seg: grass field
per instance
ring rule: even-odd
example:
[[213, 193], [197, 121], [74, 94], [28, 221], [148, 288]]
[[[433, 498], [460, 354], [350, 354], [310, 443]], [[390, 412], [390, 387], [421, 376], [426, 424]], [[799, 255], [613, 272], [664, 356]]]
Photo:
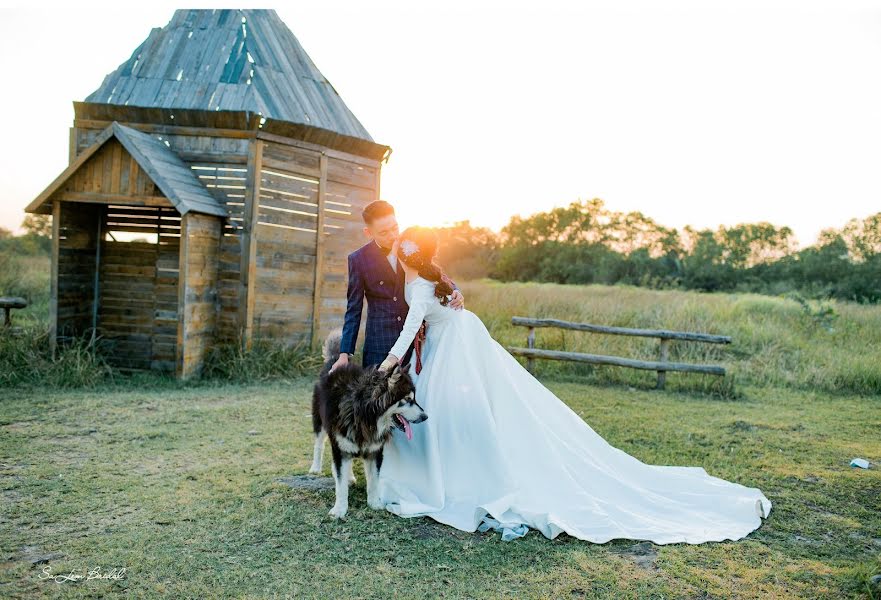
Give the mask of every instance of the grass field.
[[[733, 335], [731, 347], [674, 344], [673, 359], [724, 364], [731, 375], [725, 379], [669, 373], [667, 392], [652, 391], [654, 372], [539, 362], [539, 377], [611, 443], [649, 464], [702, 465], [710, 474], [762, 489], [775, 506], [761, 528], [738, 542], [657, 546], [620, 539], [601, 546], [562, 536], [549, 541], [536, 531], [507, 544], [495, 533], [463, 533], [426, 519], [405, 519], [367, 509], [360, 463], [349, 519], [338, 523], [327, 516], [334, 491], [288, 486], [277, 479], [305, 474], [311, 461], [308, 374], [248, 384], [248, 373], [264, 379], [279, 370], [262, 368], [256, 356], [243, 368], [227, 368], [237, 381], [176, 382], [159, 377], [82, 376], [93, 367], [77, 352], [60, 365], [46, 361], [15, 379], [39, 351], [37, 338], [0, 346], [0, 373], [10, 377], [0, 399], [0, 524], [0, 596], [266, 597], [633, 598], [881, 598], [881, 589], [869, 582], [881, 569], [881, 435], [881, 308], [834, 303], [832, 317], [792, 300], [750, 295], [713, 295], [619, 287], [462, 282], [469, 304], [503, 345], [524, 345], [526, 331], [509, 325], [511, 315], [550, 317], [615, 325], [685, 329]], [[657, 342], [540, 329], [537, 346], [651, 358]], [[122, 580], [54, 581], [39, 578], [47, 565], [53, 575], [126, 568]], [[44, 317], [39, 306], [21, 316], [37, 330]], [[847, 466], [857, 456], [875, 463], [868, 471]]]
[[[562, 535], [552, 541], [533, 531], [519, 541], [502, 542], [497, 533], [463, 533], [422, 518], [406, 519], [367, 509], [360, 463], [349, 519], [338, 523], [327, 516], [334, 492], [287, 487], [276, 478], [306, 473], [311, 460], [307, 380], [252, 386], [159, 386], [155, 389], [33, 393], [13, 390], [0, 405], [3, 488], [2, 596], [81, 597], [121, 592], [137, 597], [254, 597], [281, 596], [327, 598], [443, 597], [656, 598], [873, 598], [868, 578], [881, 571], [881, 475], [847, 466], [853, 455], [881, 461], [877, 402], [861, 397], [749, 387], [737, 402], [699, 395], [551, 382], [550, 387], [612, 443], [648, 463], [704, 466], [710, 474], [761, 488], [775, 506], [760, 530], [737, 542], [639, 547], [623, 539], [598, 546]], [[57, 582], [38, 579], [44, 566], [30, 563], [46, 553], [63, 554], [48, 563], [52, 574], [126, 568], [124, 580]]]

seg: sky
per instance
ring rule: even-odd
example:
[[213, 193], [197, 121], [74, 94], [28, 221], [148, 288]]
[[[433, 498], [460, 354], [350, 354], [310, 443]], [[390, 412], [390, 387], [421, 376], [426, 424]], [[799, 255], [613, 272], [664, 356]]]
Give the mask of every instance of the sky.
[[[395, 205], [401, 225], [441, 225], [461, 220], [498, 230], [515, 214], [524, 216], [579, 200], [601, 198], [611, 210], [642, 212], [668, 227], [710, 227], [764, 221], [792, 228], [802, 246], [813, 243], [820, 230], [881, 211], [881, 2], [750, 2], [512, 2], [322, 2], [288, 2], [274, 7], [330, 82], [377, 142], [391, 146], [394, 153], [383, 168], [381, 197]], [[17, 230], [27, 205], [66, 167], [73, 100], [83, 100], [156, 28], [168, 23], [176, 4], [159, 0], [144, 4], [78, 2], [75, 9], [37, 7], [28, 2], [0, 2], [0, 62], [4, 140], [0, 148], [0, 227]], [[245, 2], [240, 8], [273, 6]], [[188, 8], [217, 7], [189, 2]]]

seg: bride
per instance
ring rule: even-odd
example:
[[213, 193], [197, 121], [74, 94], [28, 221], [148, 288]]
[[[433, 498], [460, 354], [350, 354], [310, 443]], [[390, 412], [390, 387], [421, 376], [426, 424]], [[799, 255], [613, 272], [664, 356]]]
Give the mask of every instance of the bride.
[[405, 230], [393, 248], [406, 273], [405, 298], [410, 307], [402, 332], [380, 368], [386, 371], [396, 364], [415, 338], [424, 319], [426, 326], [419, 374], [411, 367], [418, 401], [430, 416], [409, 439], [397, 429], [386, 448], [378, 482], [379, 498], [389, 512], [405, 517], [427, 516], [464, 531], [491, 528], [503, 531], [505, 539], [521, 536], [531, 527], [551, 539], [562, 533], [599, 544], [617, 538], [651, 541], [659, 544], [738, 540], [758, 528], [773, 506], [760, 490], [711, 476], [701, 467], [648, 465], [609, 444], [563, 402], [537, 380], [491, 336], [480, 319], [473, 312], [448, 308], [449, 281], [434, 261], [438, 240], [430, 229], [415, 227]]

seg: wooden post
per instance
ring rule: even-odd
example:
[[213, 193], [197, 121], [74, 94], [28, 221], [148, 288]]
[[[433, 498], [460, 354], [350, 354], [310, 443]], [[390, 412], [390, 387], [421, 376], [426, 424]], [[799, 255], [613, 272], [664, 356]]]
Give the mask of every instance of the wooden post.
[[177, 331], [175, 353], [175, 375], [179, 378], [184, 378], [186, 374], [184, 371], [186, 359], [187, 331], [187, 288], [189, 276], [189, 235], [188, 228], [190, 215], [186, 214], [181, 217], [180, 226], [180, 241], [179, 246], [177, 320]]
[[379, 200], [380, 198], [381, 167], [382, 163], [378, 163], [375, 170], [375, 174], [374, 181], [375, 179], [374, 188], [375, 186], [374, 195], [374, 200]]
[[[667, 338], [660, 338], [659, 349], [659, 362], [665, 363], [668, 362], [668, 348], [670, 340]], [[658, 370], [657, 373], [657, 389], [661, 390], [665, 389], [666, 375], [666, 371]]]
[[77, 127], [70, 127], [69, 136], [69, 164], [75, 160], [77, 156]]
[[54, 200], [52, 210], [52, 246], [50, 262], [51, 275], [50, 284], [49, 325], [49, 338], [50, 352], [53, 359], [55, 357], [57, 345], [58, 305], [58, 292], [60, 228], [61, 205], [61, 201]]
[[258, 138], [250, 141], [247, 166], [240, 275], [241, 279], [239, 314], [243, 349], [250, 350], [252, 346], [254, 313], [255, 305], [256, 261], [257, 230], [260, 196], [263, 146], [264, 142]]
[[[527, 347], [530, 349], [534, 349], [535, 345], [535, 328], [531, 326], [528, 330]], [[531, 355], [527, 359], [527, 369], [530, 373], [534, 373], [534, 359]]]
[[104, 216], [107, 209], [99, 205], [98, 210], [98, 217], [95, 262], [95, 270], [93, 282], [92, 330], [91, 339], [90, 343], [94, 344], [97, 336], [97, 327], [100, 284], [100, 272], [101, 250], [103, 234]]
[[321, 319], [322, 291], [324, 263], [324, 244], [325, 202], [327, 171], [327, 154], [321, 153], [319, 160], [319, 167], [320, 173], [318, 186], [316, 238], [316, 253], [313, 292], [313, 306], [311, 342], [313, 348], [317, 347], [319, 342]]

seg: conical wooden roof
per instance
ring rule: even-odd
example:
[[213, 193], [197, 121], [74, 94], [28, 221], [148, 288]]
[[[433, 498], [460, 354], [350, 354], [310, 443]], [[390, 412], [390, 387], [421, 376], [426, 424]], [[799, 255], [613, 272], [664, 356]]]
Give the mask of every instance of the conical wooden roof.
[[216, 9], [210, 10], [182, 9], [175, 12], [170, 22], [164, 28], [154, 28], [129, 59], [107, 76], [101, 86], [86, 98], [86, 102], [161, 108], [248, 111], [270, 118], [314, 127], [372, 142], [372, 137], [345, 104], [337, 92], [316, 67], [292, 33], [273, 10], [255, 10]]

